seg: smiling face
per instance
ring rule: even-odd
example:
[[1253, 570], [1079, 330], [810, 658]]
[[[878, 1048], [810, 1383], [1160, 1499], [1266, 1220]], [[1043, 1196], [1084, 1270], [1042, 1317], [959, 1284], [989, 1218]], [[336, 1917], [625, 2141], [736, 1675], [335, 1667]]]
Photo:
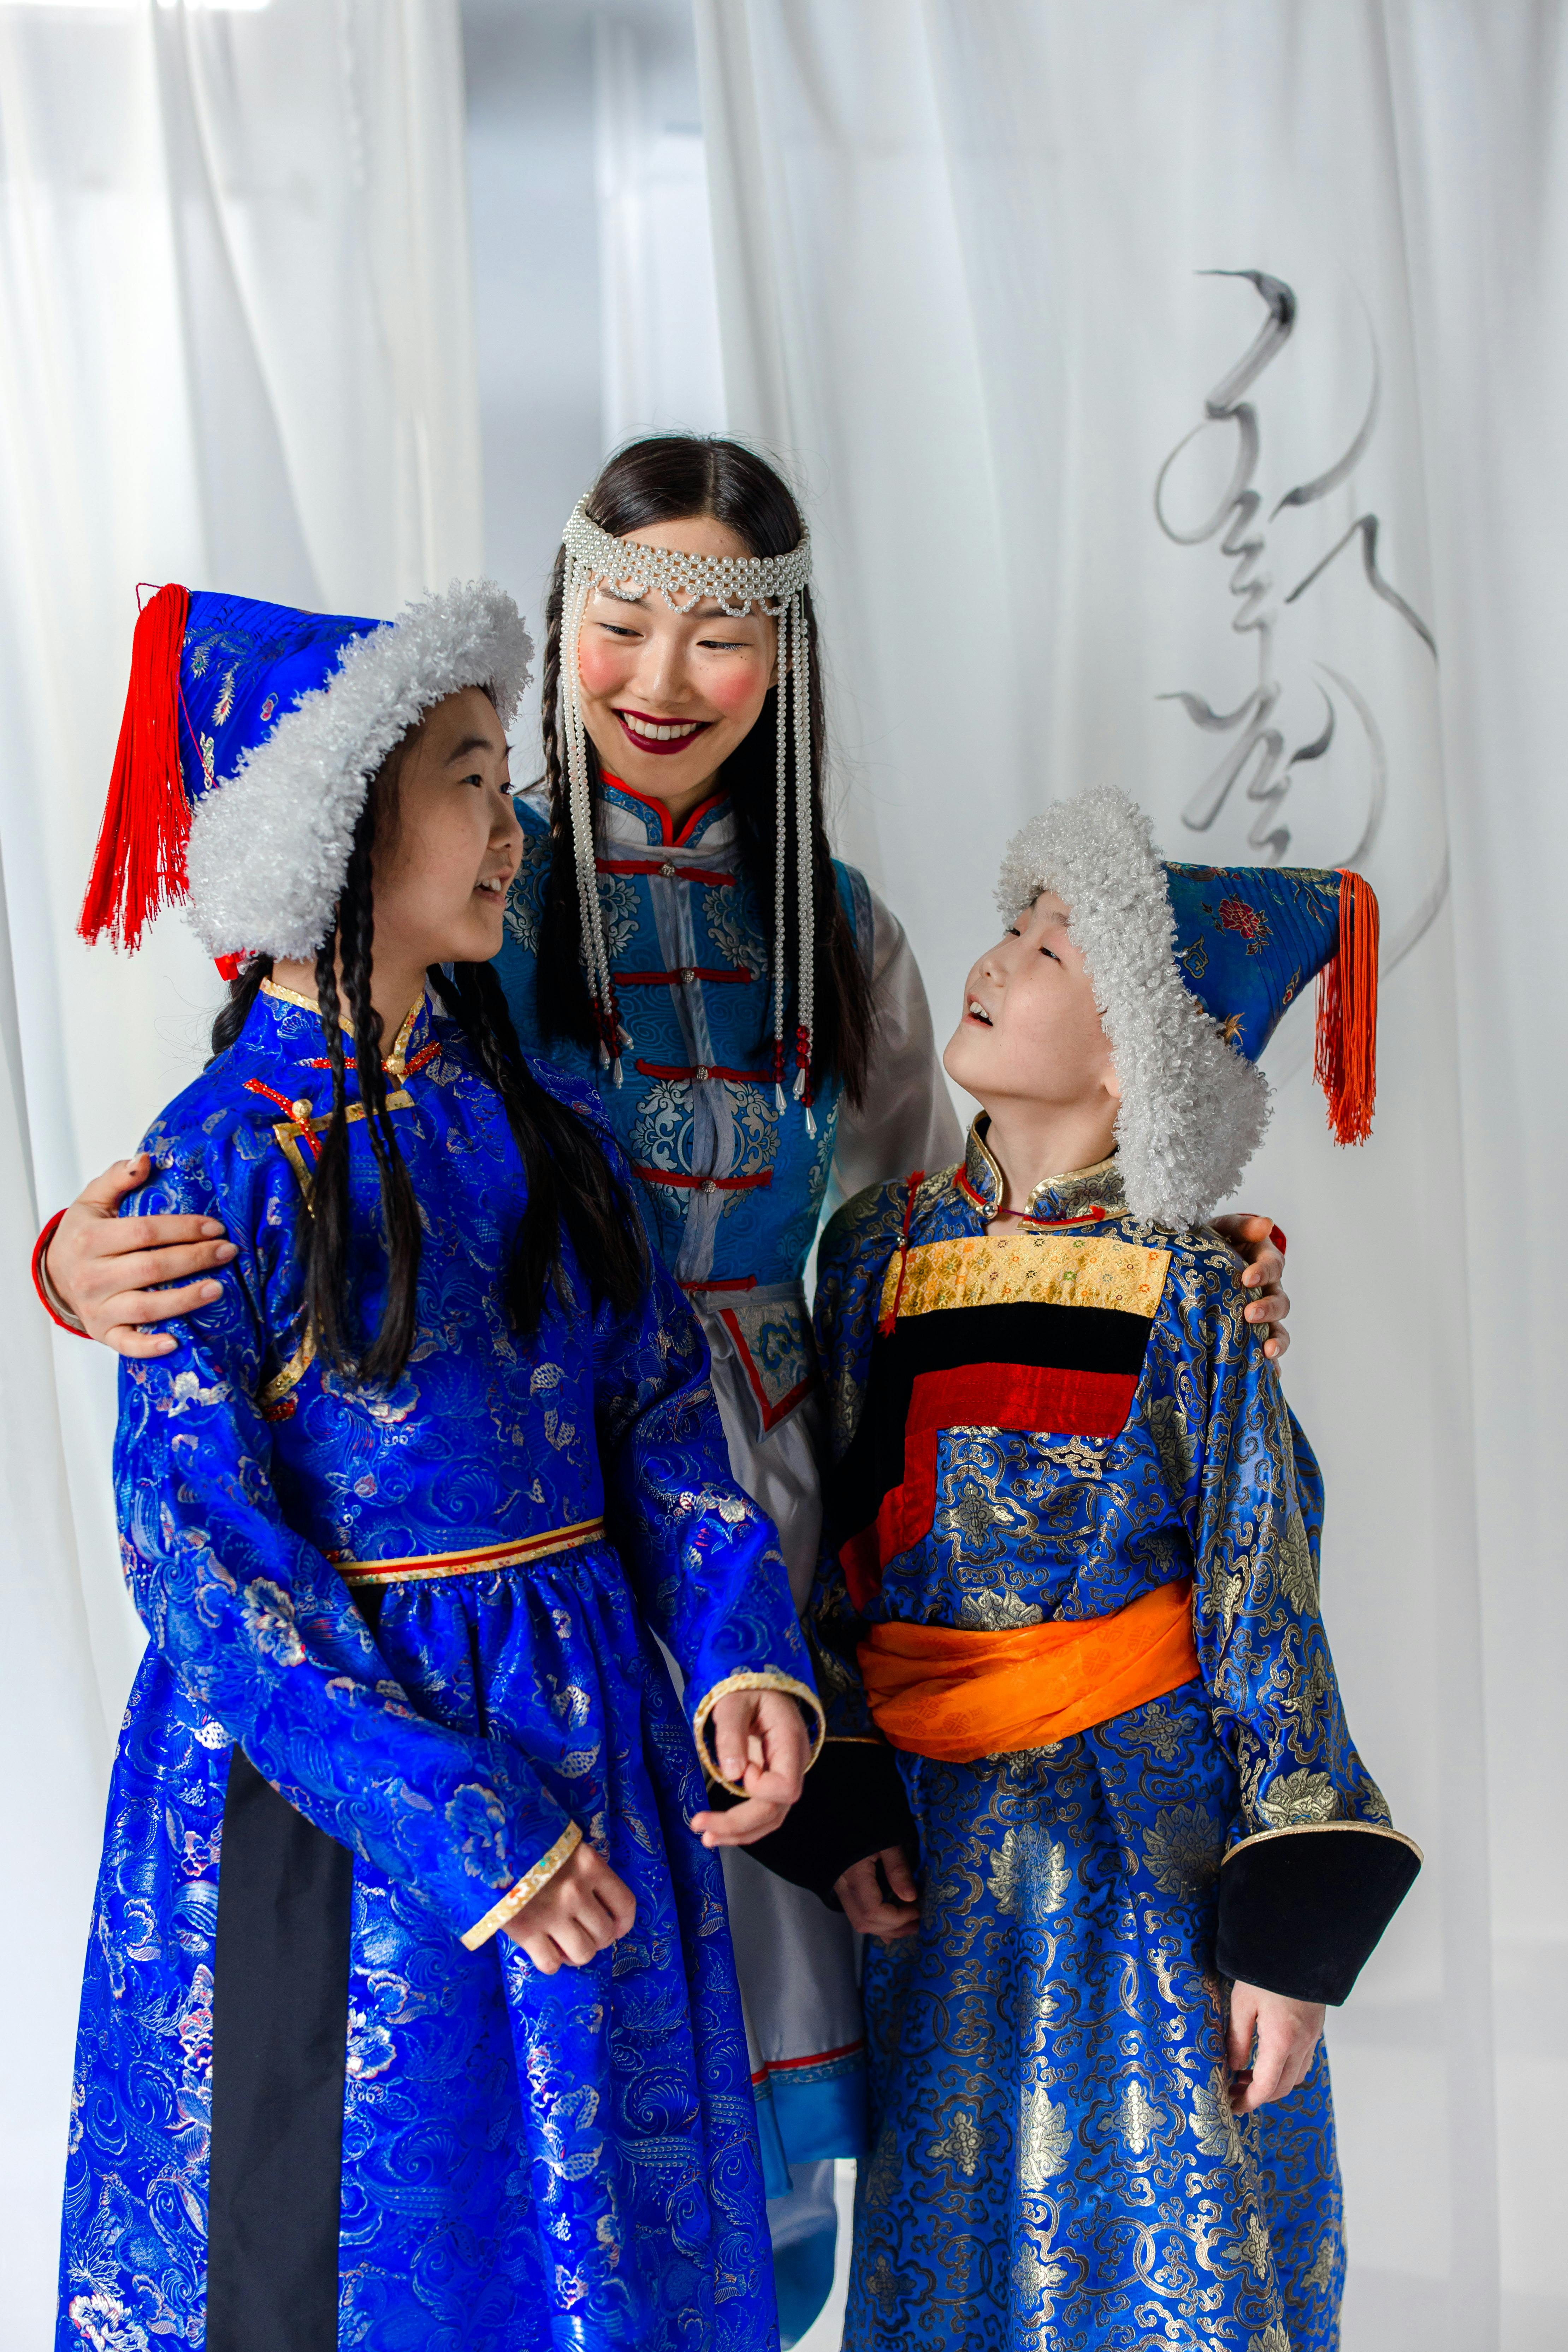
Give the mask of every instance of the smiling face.
[[1050, 1111], [1112, 1112], [1121, 1097], [1115, 1065], [1081, 953], [1068, 933], [1068, 909], [1058, 894], [1047, 890], [1010, 927], [1001, 941], [973, 965], [965, 985], [964, 1012], [942, 1058], [949, 1075], [990, 1112], [1016, 1104]]
[[522, 836], [510, 797], [507, 742], [496, 709], [483, 690], [468, 688], [435, 705], [408, 740], [396, 778], [395, 820], [374, 856], [374, 958], [378, 968], [392, 961], [420, 971], [433, 963], [489, 961], [500, 949], [506, 892], [518, 866]]
[[[599, 586], [588, 601], [579, 641], [579, 691], [584, 725], [605, 770], [638, 793], [666, 804], [679, 817], [710, 794], [719, 768], [757, 723], [773, 675], [777, 631], [773, 620], [754, 612], [731, 620], [710, 599], [683, 613], [673, 611], [658, 590], [631, 601]], [[746, 557], [753, 552], [732, 530], [709, 517], [695, 517], [628, 533], [631, 542], [721, 557]]]

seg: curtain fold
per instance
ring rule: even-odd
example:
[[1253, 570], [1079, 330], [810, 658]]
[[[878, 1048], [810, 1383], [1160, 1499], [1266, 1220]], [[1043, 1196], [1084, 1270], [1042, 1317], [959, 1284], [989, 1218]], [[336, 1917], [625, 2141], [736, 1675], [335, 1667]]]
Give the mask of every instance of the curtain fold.
[[142, 1634], [121, 1589], [108, 1471], [115, 1374], [106, 1353], [47, 1333], [32, 1306], [26, 1262], [37, 1220], [138, 1139], [152, 1115], [198, 1067], [219, 984], [176, 916], [161, 920], [134, 961], [81, 945], [74, 929], [111, 766], [140, 580], [229, 588], [309, 605], [391, 615], [407, 596], [480, 568], [479, 461], [468, 249], [461, 55], [455, 0], [275, 0], [250, 7], [136, 4], [90, 9], [0, 3], [0, 1031], [6, 1059], [0, 1135], [15, 1320], [0, 1414], [6, 1513], [0, 1538], [12, 1666], [3, 1710], [8, 1775], [5, 1872], [13, 1909], [0, 1999], [16, 2029], [5, 2080], [0, 2249], [0, 2352], [34, 2352], [51, 2328], [72, 2035], [109, 1755]]
[[796, 473], [812, 508], [845, 809], [839, 833], [910, 926], [942, 1021], [997, 918], [990, 897], [1004, 840], [1041, 800], [1111, 780], [1146, 804], [1170, 856], [1358, 865], [1379, 890], [1386, 927], [1381, 1104], [1371, 1146], [1336, 1153], [1310, 1082], [1310, 1007], [1294, 1007], [1268, 1055], [1276, 1118], [1244, 1192], [1288, 1229], [1300, 1329], [1286, 1382], [1328, 1474], [1325, 1606], [1352, 1726], [1428, 1867], [1348, 2007], [1330, 2020], [1350, 2219], [1347, 2347], [1546, 2350], [1568, 2323], [1555, 2224], [1568, 2185], [1556, 2121], [1565, 2074], [1538, 2029], [1568, 1977], [1563, 1548], [1547, 1480], [1565, 1399], [1545, 1248], [1563, 1140], [1560, 881], [1568, 847], [1555, 702], [1556, 561], [1568, 495], [1563, 444], [1565, 69], [1560, 10], [1432, 0], [1418, 10], [1365, 0], [1196, 0], [1176, 11], [1151, 0], [696, 0], [729, 415]]

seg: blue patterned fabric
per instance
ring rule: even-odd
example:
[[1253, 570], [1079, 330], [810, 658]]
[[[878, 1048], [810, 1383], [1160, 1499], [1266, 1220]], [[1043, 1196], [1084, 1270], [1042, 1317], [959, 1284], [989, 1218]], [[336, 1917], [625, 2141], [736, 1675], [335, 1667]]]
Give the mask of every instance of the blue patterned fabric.
[[1338, 950], [1342, 877], [1337, 870], [1254, 866], [1214, 867], [1166, 862], [1163, 868], [1176, 929], [1173, 950], [1184, 983], [1248, 1060], [1257, 1061], [1289, 1004]]
[[[609, 958], [631, 1044], [623, 1053], [623, 1084], [616, 1088], [587, 1049], [540, 1034], [534, 970], [542, 895], [552, 855], [545, 814], [526, 796], [515, 803], [526, 840], [507, 907], [506, 940], [496, 964], [522, 1043], [596, 1083], [602, 1108], [639, 1177], [644, 1217], [660, 1256], [682, 1282], [797, 1286], [816, 1234], [833, 1154], [841, 1087], [831, 1079], [813, 1102], [816, 1136], [808, 1135], [805, 1109], [787, 1090], [781, 1114], [767, 1056], [769, 927], [739, 868], [733, 814], [727, 800], [708, 801], [677, 831], [657, 805], [608, 782], [603, 799], [615, 835], [602, 844], [599, 870]], [[863, 943], [869, 943], [869, 901], [860, 875], [835, 863], [840, 896]], [[758, 1343], [795, 1360], [797, 1352], [781, 1330]]]
[[205, 792], [235, 772], [243, 753], [265, 741], [276, 725], [306, 694], [325, 688], [336, 672], [346, 646], [386, 625], [377, 620], [311, 613], [226, 593], [193, 590], [180, 664], [179, 754], [187, 800], [193, 809]]
[[[816, 1371], [802, 1276], [819, 1223], [837, 1141], [841, 1088], [831, 1080], [813, 1102], [814, 1137], [802, 1105], [786, 1090], [782, 1113], [767, 1063], [769, 918], [741, 873], [732, 804], [712, 799], [676, 827], [658, 805], [610, 781], [599, 812], [599, 887], [624, 1024], [630, 1033], [618, 1088], [588, 1049], [542, 1033], [536, 996], [541, 905], [553, 852], [545, 806], [531, 794], [515, 801], [525, 838], [497, 967], [518, 1034], [528, 1049], [552, 1056], [595, 1088], [602, 1110], [638, 1176], [639, 1206], [654, 1249], [704, 1310], [720, 1315], [751, 1391], [754, 1440], [763, 1444], [812, 1393]], [[821, 2015], [784, 2071], [759, 2064], [755, 2086], [767, 2193], [780, 2200], [817, 2160], [860, 2155], [865, 2147], [865, 2052], [859, 2035], [826, 2028]], [[813, 2215], [814, 2233], [795, 2241], [798, 2209], [780, 2221], [777, 2279], [786, 2343], [808, 2326], [831, 2285], [836, 2216], [830, 2192]], [[861, 874], [835, 861], [836, 883], [869, 969], [873, 931], [869, 896]]]
[[[301, 1096], [321, 1112], [330, 1096], [316, 1013], [264, 994], [238, 1043], [168, 1108], [145, 1141], [157, 1172], [136, 1208], [213, 1214], [240, 1246], [219, 1302], [186, 1318], [166, 1360], [122, 1362], [115, 1470], [127, 1576], [152, 1640], [131, 1700], [114, 1773], [83, 1997], [66, 2202], [58, 2347], [122, 2352], [203, 2343], [213, 1981], [223, 1807], [231, 1742], [354, 1859], [341, 2251], [341, 2342], [383, 2352], [510, 2352], [620, 2345], [764, 2352], [777, 2337], [747, 2056], [718, 1865], [685, 1825], [704, 1797], [692, 1739], [653, 1638], [662, 1636], [684, 1671], [687, 1714], [737, 1672], [810, 1684], [772, 1527], [731, 1481], [700, 1333], [657, 1262], [639, 1309], [617, 1318], [566, 1250], [566, 1297], [549, 1294], [538, 1333], [519, 1339], [500, 1311], [497, 1271], [523, 1201], [523, 1177], [503, 1114], [458, 1029], [422, 1008], [399, 1049], [409, 1068], [392, 1111], [424, 1216], [418, 1342], [396, 1388], [371, 1393], [324, 1371], [298, 1347], [300, 1180], [275, 1131]], [[579, 1823], [636, 1894], [636, 1927], [589, 1967], [543, 1978], [503, 1935], [468, 1950], [459, 1939], [555, 1847], [567, 1822]], [[374, 1642], [335, 1567], [501, 1545], [605, 1513], [613, 1539], [482, 1573], [385, 1585]], [[373, 1328], [382, 1277], [373, 1165], [360, 1124], [351, 1126], [355, 1312]], [[603, 1129], [591, 1093], [545, 1066], [540, 1079]]]
[[1141, 1225], [1127, 1213], [1114, 1161], [1042, 1189], [1030, 1206], [1041, 1225], [987, 1261], [1001, 1180], [973, 1133], [964, 1169], [864, 1193], [832, 1222], [820, 1252], [817, 1313], [835, 1461], [845, 1461], [864, 1412], [879, 1318], [984, 1304], [994, 1348], [1006, 1354], [997, 1316], [1142, 1317], [1148, 1332], [1116, 1426], [1098, 1435], [983, 1425], [939, 1429], [928, 1530], [881, 1563], [879, 1588], [854, 1604], [841, 1560], [827, 1548], [809, 1620], [831, 1737], [874, 1738], [856, 1651], [877, 1619], [993, 1630], [1106, 1615], [1174, 1579], [1192, 1578], [1199, 1678], [1101, 1726], [1048, 1746], [958, 1764], [898, 1756], [920, 1838], [921, 1924], [907, 1942], [866, 1948], [874, 2153], [860, 2179], [846, 2352], [1334, 2352], [1343, 2265], [1340, 2190], [1326, 2059], [1291, 2098], [1238, 2124], [1228, 2106], [1223, 1989], [1215, 1973], [1216, 1880], [1223, 1855], [1239, 1837], [1301, 1824], [1389, 1818], [1349, 1738], [1317, 1603], [1320, 1475], [1244, 1313], [1236, 1260], [1210, 1232]]

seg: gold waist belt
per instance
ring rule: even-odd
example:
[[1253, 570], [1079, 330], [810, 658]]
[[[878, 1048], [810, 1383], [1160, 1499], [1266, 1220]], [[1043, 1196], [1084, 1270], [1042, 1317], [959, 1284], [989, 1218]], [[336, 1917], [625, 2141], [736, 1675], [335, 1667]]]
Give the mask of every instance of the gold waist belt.
[[479, 1549], [361, 1563], [339, 1556], [333, 1560], [345, 1583], [352, 1588], [476, 1575], [506, 1569], [605, 1539], [605, 1522], [602, 1517], [528, 1537]]

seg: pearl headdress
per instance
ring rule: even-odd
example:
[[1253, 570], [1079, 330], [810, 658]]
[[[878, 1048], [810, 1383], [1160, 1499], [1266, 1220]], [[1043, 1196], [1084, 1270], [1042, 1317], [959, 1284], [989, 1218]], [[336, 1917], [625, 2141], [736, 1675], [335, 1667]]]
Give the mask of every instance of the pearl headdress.
[[815, 972], [809, 663], [804, 598], [811, 569], [809, 535], [783, 556], [731, 558], [648, 546], [608, 533], [591, 520], [584, 499], [575, 508], [562, 536], [565, 553], [560, 675], [568, 802], [587, 976], [599, 1033], [601, 1056], [621, 1083], [620, 1047], [632, 1042], [621, 1024], [609, 963], [600, 901], [585, 739], [579, 696], [578, 650], [588, 599], [600, 585], [630, 602], [657, 590], [678, 614], [710, 598], [731, 618], [757, 610], [778, 622], [778, 695], [775, 875], [772, 1020], [778, 1104], [783, 1109], [785, 905], [793, 830], [799, 919], [794, 1095], [806, 1105], [807, 1129], [816, 1134], [809, 1104]]

